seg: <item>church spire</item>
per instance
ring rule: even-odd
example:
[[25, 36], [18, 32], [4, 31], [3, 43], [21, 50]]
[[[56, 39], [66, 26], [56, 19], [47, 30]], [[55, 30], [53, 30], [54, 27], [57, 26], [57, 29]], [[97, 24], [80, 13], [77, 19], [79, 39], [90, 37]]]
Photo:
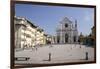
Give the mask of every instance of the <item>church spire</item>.
[[77, 20], [75, 20], [75, 28], [77, 31]]
[[77, 20], [75, 20], [75, 26], [77, 29]]

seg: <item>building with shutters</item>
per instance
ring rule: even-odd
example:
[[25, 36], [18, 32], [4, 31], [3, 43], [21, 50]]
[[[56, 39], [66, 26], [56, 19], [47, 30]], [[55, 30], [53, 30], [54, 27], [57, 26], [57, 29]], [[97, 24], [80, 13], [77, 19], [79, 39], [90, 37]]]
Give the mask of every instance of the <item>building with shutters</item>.
[[37, 26], [33, 23], [32, 23], [28, 20], [22, 17], [15, 17], [14, 19], [14, 23], [15, 37], [15, 48], [27, 48], [31, 47], [31, 48], [37, 45], [41, 45], [46, 44], [46, 39], [47, 39], [45, 35], [44, 30], [42, 29], [38, 26]]

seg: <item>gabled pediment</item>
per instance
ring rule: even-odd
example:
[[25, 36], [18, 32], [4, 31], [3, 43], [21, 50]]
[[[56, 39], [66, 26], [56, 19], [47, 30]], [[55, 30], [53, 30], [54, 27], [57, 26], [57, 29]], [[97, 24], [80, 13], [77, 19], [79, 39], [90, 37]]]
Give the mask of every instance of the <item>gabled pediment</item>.
[[64, 17], [61, 22], [62, 23], [67, 23], [68, 24], [73, 22], [67, 18], [69, 17]]

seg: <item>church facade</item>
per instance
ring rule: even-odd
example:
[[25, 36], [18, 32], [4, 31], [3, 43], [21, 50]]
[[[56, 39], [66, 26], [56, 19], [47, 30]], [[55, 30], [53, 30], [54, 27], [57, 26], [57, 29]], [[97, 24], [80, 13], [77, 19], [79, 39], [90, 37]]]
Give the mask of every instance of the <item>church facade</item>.
[[73, 22], [66, 17], [64, 17], [60, 22], [56, 29], [56, 34], [55, 43], [77, 43], [78, 41], [78, 33], [77, 24], [77, 20], [76, 20]]

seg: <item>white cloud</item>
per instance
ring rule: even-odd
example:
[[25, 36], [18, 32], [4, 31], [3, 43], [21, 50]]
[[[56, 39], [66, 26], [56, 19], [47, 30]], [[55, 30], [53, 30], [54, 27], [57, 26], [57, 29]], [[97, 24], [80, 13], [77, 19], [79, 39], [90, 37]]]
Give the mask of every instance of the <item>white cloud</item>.
[[92, 13], [87, 12], [89, 13], [85, 13], [84, 18], [85, 22], [86, 21], [94, 20], [94, 14]]

